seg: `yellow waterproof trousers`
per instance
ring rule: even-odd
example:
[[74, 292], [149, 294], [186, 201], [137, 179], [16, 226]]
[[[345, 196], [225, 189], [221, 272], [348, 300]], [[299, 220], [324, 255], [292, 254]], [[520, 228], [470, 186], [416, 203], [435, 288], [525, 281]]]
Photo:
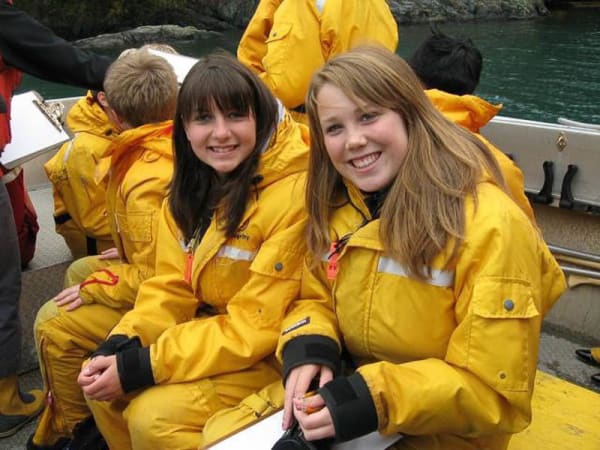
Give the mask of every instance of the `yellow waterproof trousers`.
[[191, 382], [160, 385], [154, 386], [111, 402], [101, 402], [87, 399], [98, 427], [111, 449], [118, 450], [133, 449], [137, 450], [158, 449], [197, 450], [200, 444], [202, 431], [209, 418], [219, 411], [239, 404], [241, 400], [267, 385], [276, 381], [280, 383], [281, 375], [279, 367], [266, 362], [262, 362], [242, 372], [231, 373]]
[[[88, 255], [88, 238], [76, 224], [71, 219], [63, 224], [56, 225], [56, 229], [57, 233], [61, 234], [75, 259], [83, 258]], [[104, 239], [94, 239], [97, 254], [116, 246], [109, 235]]]
[[[37, 445], [53, 445], [60, 437], [70, 437], [75, 425], [90, 413], [77, 380], [83, 362], [98, 346], [125, 313], [127, 309], [116, 310], [100, 304], [86, 304], [72, 311], [66, 311], [64, 307], [58, 307], [54, 301], [50, 300], [39, 309], [34, 326], [34, 331], [40, 366], [48, 401], [38, 424], [33, 441]], [[93, 271], [117, 262], [117, 260], [100, 260], [96, 257], [89, 257], [78, 260], [71, 264], [65, 276], [65, 287], [82, 282]]]
[[245, 398], [236, 406], [222, 410], [213, 415], [206, 423], [201, 436], [199, 449], [202, 449], [209, 445], [213, 444], [217, 441], [240, 430], [264, 417], [268, 416], [283, 408], [285, 392], [281, 378]]

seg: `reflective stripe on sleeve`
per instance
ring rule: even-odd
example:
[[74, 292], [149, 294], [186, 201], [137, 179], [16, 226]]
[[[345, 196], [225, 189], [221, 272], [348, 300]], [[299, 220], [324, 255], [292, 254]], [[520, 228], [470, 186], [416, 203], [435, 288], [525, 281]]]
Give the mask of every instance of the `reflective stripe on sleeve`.
[[228, 258], [234, 260], [248, 261], [252, 261], [256, 255], [256, 252], [253, 252], [246, 250], [230, 246], [224, 246], [220, 248], [220, 249], [217, 255], [219, 257], [223, 257]]
[[[378, 268], [378, 273], [386, 273], [399, 276], [408, 277], [408, 271], [398, 262], [390, 258], [381, 256], [379, 259]], [[453, 285], [454, 279], [454, 271], [443, 271], [445, 270], [431, 269], [431, 279], [424, 280], [428, 284], [429, 284], [441, 287], [449, 287]]]

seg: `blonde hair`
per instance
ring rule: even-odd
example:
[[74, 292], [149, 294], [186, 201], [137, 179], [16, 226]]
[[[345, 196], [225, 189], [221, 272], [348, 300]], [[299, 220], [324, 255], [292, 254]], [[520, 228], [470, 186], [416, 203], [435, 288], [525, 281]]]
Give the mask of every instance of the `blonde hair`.
[[170, 64], [163, 58], [151, 54], [145, 50], [136, 50], [124, 54], [111, 64], [107, 72], [104, 82], [104, 89], [108, 103], [122, 118], [132, 126], [136, 127], [146, 124], [159, 122], [173, 118], [176, 106], [178, 87], [177, 78]]
[[334, 85], [358, 105], [364, 102], [392, 110], [399, 114], [405, 123], [408, 139], [406, 156], [395, 178], [392, 182], [381, 210], [380, 237], [386, 253], [407, 267], [411, 275], [419, 279], [427, 278], [431, 262], [452, 241], [449, 263], [455, 257], [463, 239], [465, 220], [465, 197], [470, 194], [476, 198], [476, 186], [485, 170], [492, 175], [503, 189], [504, 181], [496, 161], [487, 148], [476, 137], [447, 120], [438, 112], [423, 92], [420, 82], [408, 64], [398, 56], [383, 47], [361, 46], [334, 58], [314, 75], [307, 94], [306, 104], [311, 132], [311, 148], [306, 199], [309, 214], [308, 243], [314, 262], [329, 246], [329, 222], [331, 211], [348, 197], [342, 178], [329, 159], [318, 114], [318, 93], [325, 84]]
[[164, 53], [173, 54], [179, 54], [179, 53], [175, 48], [168, 44], [162, 43], [148, 43], [139, 48], [141, 49], [139, 50], [145, 50], [150, 49], [160, 51]]

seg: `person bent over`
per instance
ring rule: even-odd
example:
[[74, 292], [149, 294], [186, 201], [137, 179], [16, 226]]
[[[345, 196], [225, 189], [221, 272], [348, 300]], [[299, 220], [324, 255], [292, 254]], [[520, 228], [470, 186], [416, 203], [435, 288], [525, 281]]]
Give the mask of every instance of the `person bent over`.
[[170, 65], [162, 58], [141, 50], [131, 52], [115, 61], [109, 68], [104, 84], [108, 116], [120, 133], [102, 156], [111, 163], [101, 162], [104, 171], [99, 177], [107, 176], [107, 208], [112, 237], [117, 247], [96, 256], [90, 256], [77, 260], [68, 268], [64, 283], [68, 287], [41, 308], [36, 318], [35, 333], [41, 369], [49, 400], [31, 442], [32, 446], [49, 446], [68, 440], [75, 425], [90, 414], [77, 381], [77, 377], [82, 363], [105, 338], [126, 311], [132, 308], [140, 283], [154, 274], [158, 213], [172, 176], [172, 151], [171, 147], [172, 119], [176, 104], [178, 87], [176, 77]]
[[113, 124], [109, 119], [104, 109], [107, 105], [104, 91], [88, 92], [68, 112], [66, 122], [74, 137], [62, 146], [59, 150], [44, 166], [47, 175], [52, 184], [54, 201], [54, 218], [57, 233], [61, 234], [75, 259], [98, 254], [115, 246], [111, 234], [106, 208], [106, 179], [96, 180], [95, 176], [98, 164], [117, 133]]

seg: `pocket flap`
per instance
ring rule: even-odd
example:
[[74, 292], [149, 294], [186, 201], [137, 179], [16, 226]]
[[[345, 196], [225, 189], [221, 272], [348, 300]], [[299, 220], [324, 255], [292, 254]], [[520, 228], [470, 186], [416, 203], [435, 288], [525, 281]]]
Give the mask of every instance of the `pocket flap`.
[[300, 278], [303, 256], [291, 251], [264, 244], [256, 256], [250, 268], [254, 272], [268, 276], [281, 279], [288, 279], [299, 280]]
[[489, 278], [478, 281], [474, 286], [473, 299], [471, 306], [473, 314], [486, 318], [529, 318], [541, 315], [535, 302], [533, 292], [529, 283], [521, 279], [507, 278]]
[[284, 22], [285, 23], [279, 23], [275, 24], [271, 30], [269, 35], [266, 41], [267, 44], [284, 38], [288, 35], [292, 28], [292, 24]]

